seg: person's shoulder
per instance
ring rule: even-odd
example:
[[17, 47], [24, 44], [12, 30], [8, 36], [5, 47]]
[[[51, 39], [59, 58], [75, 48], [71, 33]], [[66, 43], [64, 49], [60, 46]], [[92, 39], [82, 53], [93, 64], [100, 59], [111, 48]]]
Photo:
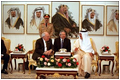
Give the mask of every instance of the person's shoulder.
[[57, 37], [56, 39], [55, 37], [55, 40], [59, 40], [60, 38], [61, 37]]
[[42, 39], [43, 38], [38, 38], [37, 41], [41, 41]]
[[54, 23], [50, 23], [48, 24], [52, 26], [53, 24]]
[[114, 22], [114, 19], [112, 19], [108, 22]]
[[45, 23], [40, 23], [40, 25], [45, 25]]
[[4, 42], [2, 38], [1, 41], [2, 42]]
[[58, 13], [57, 11], [53, 16], [52, 18], [54, 18], [60, 15]]
[[89, 19], [84, 19], [83, 22], [87, 22], [88, 20]]
[[65, 38], [67, 40], [71, 40], [69, 38]]

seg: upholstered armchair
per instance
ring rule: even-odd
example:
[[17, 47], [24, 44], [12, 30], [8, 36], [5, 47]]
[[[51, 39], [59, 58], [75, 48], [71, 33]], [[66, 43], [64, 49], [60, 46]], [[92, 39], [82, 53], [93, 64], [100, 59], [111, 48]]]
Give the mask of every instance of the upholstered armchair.
[[[95, 73], [95, 75], [97, 75], [98, 69], [98, 52], [96, 51], [93, 56], [91, 65], [92, 67], [92, 71], [94, 71]], [[92, 38], [90, 38], [91, 42], [94, 43], [92, 42]], [[95, 72], [94, 70], [94, 65], [95, 66]], [[92, 43], [92, 47], [93, 45]], [[95, 47], [95, 43], [94, 45]], [[95, 48], [95, 49], [96, 49], [97, 48]]]
[[119, 76], [119, 42], [117, 41], [115, 42], [116, 52], [113, 54], [115, 55], [115, 59], [116, 65], [115, 64], [116, 68], [115, 72], [118, 71], [118, 73], [117, 75]]
[[[93, 55], [92, 64], [91, 62], [92, 66], [92, 72], [93, 70], [95, 73], [95, 75], [97, 75], [98, 69], [98, 53], [97, 52]], [[96, 68], [96, 70], [94, 71], [94, 65]]]
[[[7, 54], [9, 54], [13, 51], [10, 50], [11, 40], [4, 37], [2, 37], [2, 41], [3, 40], [7, 50]], [[4, 60], [1, 60], [1, 64], [5, 63], [4, 62]], [[10, 70], [10, 63], [8, 63], [8, 67]]]
[[[93, 55], [91, 64], [92, 70], [93, 71], [95, 72], [95, 75], [97, 75], [98, 69], [98, 53], [99, 52], [95, 51], [94, 55]], [[96, 46], [95, 45], [92, 40], [92, 38], [90, 38], [92, 45], [91, 43], [92, 47], [93, 45]], [[76, 53], [72, 52], [72, 56]], [[96, 48], [94, 47], [95, 49], [96, 51]], [[75, 40], [74, 43], [76, 42]], [[94, 69], [95, 66], [95, 71]]]
[[30, 66], [32, 65], [32, 69], [33, 69], [33, 65], [36, 66], [37, 66], [36, 61], [32, 59], [33, 52], [34, 54], [36, 40], [33, 40], [33, 49], [28, 51], [27, 53], [28, 55], [28, 59], [29, 65], [28, 63], [29, 71], [29, 75], [31, 72]]
[[11, 40], [4, 37], [2, 37], [2, 41], [3, 39], [7, 50], [7, 54], [9, 54], [13, 51], [10, 50]]

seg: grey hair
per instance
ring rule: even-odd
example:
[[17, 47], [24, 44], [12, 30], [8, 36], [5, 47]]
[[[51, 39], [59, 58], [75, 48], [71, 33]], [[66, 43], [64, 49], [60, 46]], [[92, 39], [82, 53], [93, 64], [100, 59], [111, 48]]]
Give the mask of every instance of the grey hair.
[[67, 33], [63, 30], [61, 30], [59, 34], [60, 36], [62, 32], [65, 32], [65, 34]]
[[45, 32], [42, 33], [42, 39], [45, 35]]

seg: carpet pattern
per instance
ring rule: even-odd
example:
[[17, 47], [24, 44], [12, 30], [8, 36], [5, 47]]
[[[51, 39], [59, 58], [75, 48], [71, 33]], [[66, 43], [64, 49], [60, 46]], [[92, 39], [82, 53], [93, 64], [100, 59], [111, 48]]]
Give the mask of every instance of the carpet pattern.
[[[36, 78], [36, 74], [35, 70], [31, 71], [31, 74], [27, 73], [29, 72], [27, 69], [24, 75], [21, 70], [19, 73], [17, 70], [14, 70], [12, 74], [9, 72], [9, 74], [3, 74], [2, 72], [1, 77], [1, 79], [35, 79]], [[92, 73], [89, 79], [119, 79], [119, 76], [115, 75], [118, 73], [114, 73], [114, 76], [111, 76], [111, 74], [101, 74], [101, 76], [97, 75], [96, 77], [94, 74], [95, 73]], [[61, 75], [56, 77], [53, 77], [53, 75], [49, 75], [45, 78], [50, 79], [74, 79], [74, 77], [72, 75], [68, 76]], [[77, 76], [79, 77], [76, 78], [80, 79], [84, 79], [84, 77]]]

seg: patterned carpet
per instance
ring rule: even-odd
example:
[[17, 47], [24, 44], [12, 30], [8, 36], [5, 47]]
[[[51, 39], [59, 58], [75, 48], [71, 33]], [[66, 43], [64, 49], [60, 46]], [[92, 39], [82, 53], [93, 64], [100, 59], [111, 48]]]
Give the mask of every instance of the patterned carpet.
[[[18, 72], [17, 70], [14, 70], [12, 74], [10, 73], [6, 75], [7, 74], [1, 74], [1, 79], [35, 79], [36, 77], [36, 75], [35, 70], [31, 71], [31, 74], [27, 73], [29, 72], [27, 69], [25, 74], [23, 74], [22, 71]], [[116, 75], [116, 73], [114, 73], [114, 76], [111, 76], [111, 74], [101, 74], [101, 76], [97, 75], [96, 77], [94, 74], [95, 73], [92, 73], [89, 79], [119, 79], [119, 76]], [[50, 79], [74, 79], [74, 77], [72, 75], [68, 76], [61, 75], [56, 77], [51, 76], [53, 75], [49, 75], [45, 78]], [[84, 79], [84, 77], [78, 77], [78, 79]]]

